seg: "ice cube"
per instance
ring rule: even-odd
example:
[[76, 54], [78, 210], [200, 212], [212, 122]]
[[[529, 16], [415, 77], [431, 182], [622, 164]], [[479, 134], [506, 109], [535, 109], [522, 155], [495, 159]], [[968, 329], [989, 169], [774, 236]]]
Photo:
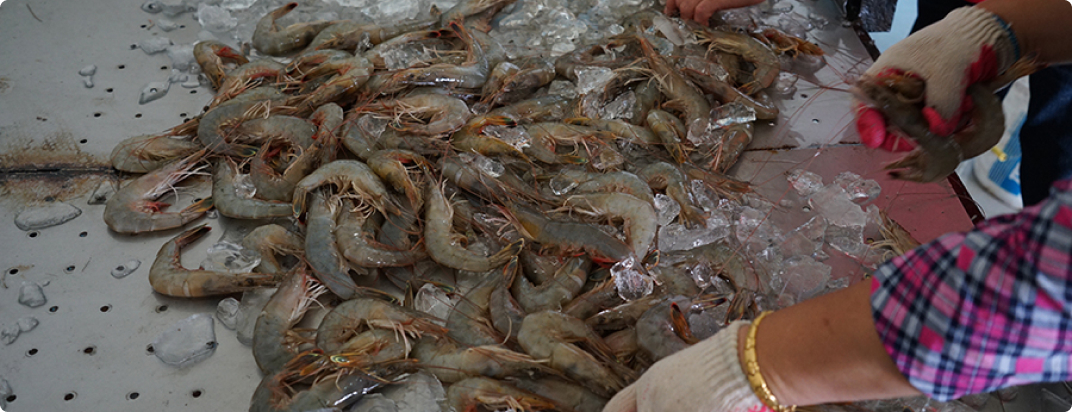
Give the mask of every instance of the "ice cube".
[[243, 293], [240, 301], [238, 319], [236, 330], [239, 342], [248, 346], [252, 344], [252, 339], [257, 318], [268, 301], [278, 288], [258, 288]]
[[[349, 412], [398, 412], [399, 409], [395, 401], [387, 398], [382, 393], [371, 393], [360, 398], [354, 406], [348, 409]], [[436, 409], [428, 409], [432, 411]]]
[[522, 150], [530, 146], [531, 141], [531, 137], [523, 127], [514, 127], [493, 125], [485, 127], [483, 132], [489, 136], [497, 138], [519, 150]]
[[792, 188], [802, 197], [807, 197], [823, 188], [822, 177], [812, 172], [801, 169], [793, 169], [787, 173], [787, 180]]
[[197, 19], [203, 28], [209, 31], [218, 33], [227, 32], [236, 27], [238, 23], [237, 18], [233, 17], [229, 10], [222, 7], [208, 5], [203, 3], [198, 5], [197, 10]]
[[138, 47], [144, 51], [145, 53], [150, 55], [165, 52], [173, 43], [169, 38], [161, 36], [154, 36], [138, 43]]
[[771, 280], [772, 289], [779, 293], [789, 294], [799, 301], [812, 297], [823, 289], [830, 278], [832, 267], [806, 256], [797, 256], [787, 259], [784, 263], [784, 269]]
[[844, 227], [856, 226], [861, 228], [867, 223], [867, 215], [859, 205], [853, 202], [848, 193], [837, 184], [831, 184], [826, 186], [809, 196], [808, 201], [812, 208], [825, 218], [832, 225]]
[[145, 104], [156, 100], [166, 95], [170, 87], [170, 82], [150, 82], [143, 87], [139, 99], [139, 104]]
[[659, 250], [666, 252], [677, 250], [688, 250], [715, 242], [728, 236], [732, 230], [727, 218], [719, 212], [711, 212], [706, 221], [706, 226], [701, 226], [690, 228], [680, 224], [669, 224], [659, 228]]
[[557, 95], [572, 99], [578, 97], [578, 92], [579, 88], [572, 82], [568, 80], [553, 80], [547, 88], [547, 94], [552, 95]]
[[881, 192], [881, 188], [876, 180], [864, 179], [860, 176], [851, 172], [844, 172], [835, 177], [834, 183], [843, 188], [849, 195], [853, 202], [861, 205], [873, 201]]
[[39, 321], [35, 317], [31, 316], [26, 316], [18, 319], [17, 323], [20, 333], [25, 333], [31, 331], [39, 325]]
[[256, 193], [256, 188], [252, 182], [250, 174], [239, 174], [234, 177], [233, 183], [236, 195], [241, 198], [246, 199], [252, 199]]
[[5, 345], [9, 345], [15, 341], [16, 341], [20, 333], [20, 329], [18, 324], [5, 326], [0, 331], [0, 339]]
[[44, 305], [47, 301], [42, 289], [41, 285], [34, 282], [29, 282], [25, 281], [21, 284], [18, 300], [19, 303], [25, 306], [32, 308], [38, 307]]
[[712, 280], [717, 278], [717, 274], [708, 266], [704, 264], [700, 264], [693, 267], [688, 270], [690, 276], [698, 287], [702, 290], [710, 286], [711, 286]]
[[789, 96], [794, 95], [797, 89], [795, 85], [798, 79], [797, 75], [789, 72], [781, 71], [777, 80], [766, 90], [770, 93], [777, 96]]
[[564, 195], [579, 185], [578, 181], [573, 177], [563, 174], [558, 174], [551, 179], [548, 183], [552, 192], [556, 195], [560, 196]]
[[111, 275], [118, 279], [128, 276], [140, 267], [140, 261], [135, 259], [130, 260], [117, 266], [111, 270]]
[[668, 196], [660, 193], [654, 196], [654, 204], [657, 216], [657, 221], [660, 226], [665, 226], [671, 223], [676, 219], [680, 212], [681, 208], [679, 204]]
[[862, 226], [851, 226], [847, 227], [835, 225], [828, 225], [825, 237], [825, 242], [835, 249], [852, 257], [863, 258], [869, 253], [870, 249], [864, 242], [862, 234]]
[[386, 129], [390, 121], [372, 114], [367, 114], [358, 118], [356, 125], [363, 132], [372, 139], [378, 139]]
[[607, 29], [608, 33], [613, 36], [614, 35], [618, 35], [623, 33], [625, 29], [624, 28], [624, 27], [618, 24], [613, 24], [607, 27]]
[[722, 328], [728, 306], [728, 304], [724, 304], [698, 312], [690, 313], [687, 317], [687, 321], [692, 334], [698, 339], [705, 339], [715, 334]]
[[65, 223], [79, 216], [82, 212], [78, 207], [62, 202], [53, 202], [42, 206], [32, 207], [22, 210], [15, 218], [14, 223], [20, 229], [26, 231], [41, 229], [58, 225]]
[[95, 205], [105, 204], [110, 196], [114, 194], [116, 190], [115, 185], [111, 180], [104, 180], [97, 185], [86, 204]]
[[482, 155], [474, 153], [462, 153], [471, 155], [469, 162], [477, 169], [490, 176], [496, 178], [501, 177], [505, 170], [504, 165], [497, 161]]
[[154, 14], [162, 11], [163, 9], [162, 4], [160, 0], [148, 0], [142, 4], [141, 9], [146, 12]]
[[713, 123], [717, 127], [726, 127], [737, 124], [753, 122], [756, 118], [755, 110], [751, 107], [735, 101], [716, 107], [712, 112], [712, 118], [717, 120]]
[[809, 221], [797, 228], [787, 234], [781, 244], [780, 247], [784, 255], [789, 256], [813, 256], [820, 251], [823, 245], [827, 224], [826, 220], [821, 216], [813, 216]]
[[261, 259], [258, 253], [250, 249], [246, 249], [240, 245], [226, 241], [221, 241], [208, 248], [207, 257], [201, 263], [201, 267], [206, 270], [230, 273], [236, 274], [249, 272], [259, 264]]
[[0, 407], [6, 407], [7, 403], [6, 399], [13, 394], [13, 390], [10, 385], [6, 379], [0, 378]]
[[829, 25], [829, 20], [820, 13], [810, 12], [807, 17], [808, 19], [814, 27], [819, 30], [825, 29]]
[[414, 308], [419, 311], [426, 313], [436, 318], [438, 323], [443, 324], [449, 315], [453, 308], [455, 303], [446, 292], [430, 283], [425, 283], [417, 292], [414, 298]]
[[194, 45], [190, 44], [184, 45], [173, 45], [167, 49], [167, 55], [172, 64], [172, 68], [182, 71], [187, 71], [193, 66], [197, 65], [193, 52]]
[[381, 391], [383, 395], [397, 404], [399, 411], [440, 411], [439, 402], [446, 398], [446, 392], [441, 382], [433, 375], [425, 371], [421, 371], [410, 375], [401, 381], [399, 385], [390, 385]]
[[79, 74], [83, 76], [92, 76], [96, 73], [97, 67], [98, 66], [92, 65], [88, 65], [79, 70]]
[[180, 24], [172, 20], [165, 18], [160, 18], [155, 21], [156, 27], [161, 29], [162, 31], [169, 32], [174, 30], [180, 28]]
[[635, 257], [631, 256], [612, 266], [610, 271], [615, 280], [616, 288], [620, 297], [627, 301], [631, 301], [642, 298], [651, 294], [654, 288], [654, 280], [647, 273], [642, 273], [638, 265]]
[[224, 327], [230, 330], [234, 330], [237, 328], [240, 306], [240, 302], [236, 299], [232, 297], [225, 298], [218, 303], [216, 311], [216, 317]]
[[577, 80], [577, 94], [584, 95], [596, 90], [600, 90], [614, 77], [614, 73], [611, 69], [604, 67], [584, 67], [576, 70]]
[[180, 71], [176, 69], [172, 69], [170, 74], [168, 78], [168, 83], [181, 83], [185, 82], [189, 79], [189, 75]]
[[601, 119], [627, 119], [632, 117], [636, 107], [636, 94], [631, 90], [620, 95], [612, 101], [604, 106], [600, 112]]
[[211, 314], [199, 313], [179, 321], [174, 324], [167, 330], [161, 333], [152, 343], [155, 356], [168, 365], [183, 368], [190, 366], [207, 358], [213, 354], [218, 346], [214, 331], [214, 322]]
[[808, 31], [812, 29], [811, 22], [794, 13], [792, 16], [788, 15], [780, 17], [777, 22], [778, 28], [787, 34], [801, 39], [805, 39]]

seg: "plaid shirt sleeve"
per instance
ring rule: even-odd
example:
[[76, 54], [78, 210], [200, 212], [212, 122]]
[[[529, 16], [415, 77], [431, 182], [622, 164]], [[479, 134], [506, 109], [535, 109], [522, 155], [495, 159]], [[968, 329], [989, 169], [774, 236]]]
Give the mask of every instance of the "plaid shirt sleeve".
[[989, 219], [967, 233], [949, 234], [886, 263], [877, 270], [872, 281], [872, 312], [876, 328], [888, 353], [913, 386], [931, 397], [941, 401], [1026, 383], [1072, 380], [1072, 179], [1055, 183], [1049, 199], [1018, 214]]

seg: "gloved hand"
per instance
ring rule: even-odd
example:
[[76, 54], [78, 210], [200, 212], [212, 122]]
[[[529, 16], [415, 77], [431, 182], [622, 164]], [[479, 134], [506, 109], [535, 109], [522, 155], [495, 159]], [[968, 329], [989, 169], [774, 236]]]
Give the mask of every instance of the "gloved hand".
[[756, 412], [768, 410], [749, 386], [738, 357], [738, 328], [750, 326], [750, 322], [738, 321], [732, 323], [715, 335], [690, 347], [657, 362], [642, 375], [638, 380], [615, 395], [604, 408], [602, 412], [655, 412], [664, 411], [687, 412]]
[[[940, 136], [949, 136], [958, 128], [962, 114], [971, 109], [971, 100], [966, 97], [965, 90], [969, 85], [993, 79], [1020, 57], [1016, 37], [1005, 23], [987, 10], [976, 7], [964, 7], [951, 12], [942, 20], [917, 32], [888, 48], [864, 75], [878, 78], [894, 75], [918, 76], [926, 82], [924, 116], [927, 120], [931, 131]], [[887, 133], [885, 120], [881, 113], [858, 102], [853, 105], [856, 109], [856, 125], [862, 142], [869, 147], [897, 151], [909, 150], [915, 146], [910, 141]]]

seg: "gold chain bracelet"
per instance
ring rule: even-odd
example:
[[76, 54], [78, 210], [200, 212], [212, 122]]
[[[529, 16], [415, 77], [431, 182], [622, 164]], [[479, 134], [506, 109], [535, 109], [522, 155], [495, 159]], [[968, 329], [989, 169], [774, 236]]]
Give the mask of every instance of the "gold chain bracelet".
[[763, 404], [775, 412], [794, 412], [796, 409], [796, 405], [784, 406], [779, 403], [760, 372], [756, 354], [756, 336], [759, 324], [764, 318], [772, 312], [767, 311], [760, 314], [753, 322], [748, 333], [745, 344], [744, 363], [744, 370], [748, 381], [753, 391]]

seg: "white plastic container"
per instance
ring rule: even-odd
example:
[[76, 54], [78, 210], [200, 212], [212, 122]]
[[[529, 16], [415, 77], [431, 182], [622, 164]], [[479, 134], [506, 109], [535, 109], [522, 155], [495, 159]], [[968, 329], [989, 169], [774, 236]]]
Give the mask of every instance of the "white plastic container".
[[996, 146], [1005, 155], [1003, 160], [993, 151], [988, 151], [972, 160], [972, 168], [974, 176], [979, 185], [1004, 203], [1017, 209], [1021, 209], [1023, 205], [1020, 182], [1020, 166], [1022, 158], [1019, 140], [1020, 129], [1026, 118], [1029, 93], [1028, 78], [1024, 77], [1013, 83], [1003, 102], [1006, 129], [1000, 141]]

